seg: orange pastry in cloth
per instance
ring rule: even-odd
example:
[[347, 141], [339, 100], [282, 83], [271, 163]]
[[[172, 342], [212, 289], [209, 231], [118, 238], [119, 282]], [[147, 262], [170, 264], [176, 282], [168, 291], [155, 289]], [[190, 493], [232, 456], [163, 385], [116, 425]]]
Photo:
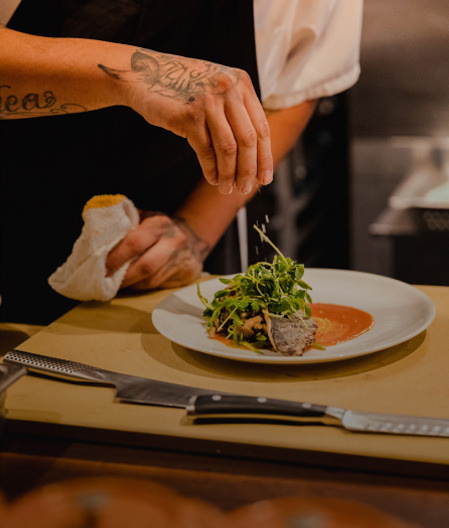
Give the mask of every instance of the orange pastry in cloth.
[[64, 263], [49, 277], [48, 282], [53, 289], [66, 297], [81, 301], [107, 301], [112, 299], [117, 293], [128, 268], [129, 262], [123, 266], [112, 275], [107, 277], [106, 266], [106, 259], [109, 252], [133, 229], [139, 225], [139, 212], [132, 202], [126, 196], [118, 195], [96, 195], [86, 203], [82, 213], [84, 224], [79, 238], [75, 241], [72, 252]]

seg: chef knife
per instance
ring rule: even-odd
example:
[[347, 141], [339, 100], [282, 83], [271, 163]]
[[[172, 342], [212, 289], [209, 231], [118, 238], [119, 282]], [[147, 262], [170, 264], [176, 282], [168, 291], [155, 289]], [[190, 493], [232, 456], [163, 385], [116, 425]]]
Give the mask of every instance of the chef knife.
[[324, 405], [226, 393], [218, 393], [214, 391], [124, 374], [91, 366], [87, 364], [20, 351], [14, 350], [7, 353], [4, 357], [4, 362], [26, 366], [28, 370], [68, 379], [97, 383], [116, 387], [116, 400], [124, 402], [183, 408], [187, 410], [187, 416], [195, 423], [202, 423], [206, 421], [252, 421], [256, 419], [299, 422], [318, 425], [325, 424], [341, 426], [350, 431], [410, 435], [449, 437], [449, 419], [360, 412]]

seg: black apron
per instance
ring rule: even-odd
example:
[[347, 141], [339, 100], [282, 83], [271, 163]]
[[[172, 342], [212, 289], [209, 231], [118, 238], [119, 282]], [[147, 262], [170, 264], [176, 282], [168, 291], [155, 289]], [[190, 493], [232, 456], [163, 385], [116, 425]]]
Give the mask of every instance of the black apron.
[[[65, 261], [82, 229], [81, 211], [86, 201], [96, 194], [125, 194], [140, 208], [173, 214], [202, 177], [196, 156], [186, 140], [160, 128], [149, 125], [140, 115], [125, 107], [116, 107], [86, 113], [0, 122], [1, 232], [0, 279], [0, 320], [47, 324], [76, 304], [53, 291], [47, 283], [48, 276]], [[38, 35], [91, 38], [125, 43], [169, 53], [199, 58], [241, 68], [248, 71], [259, 93], [254, 37], [253, 8], [251, 0], [47, 0], [43, 2], [23, 0], [10, 23], [10, 28]], [[205, 269], [213, 273], [229, 273], [240, 271], [235, 222], [205, 263]]]

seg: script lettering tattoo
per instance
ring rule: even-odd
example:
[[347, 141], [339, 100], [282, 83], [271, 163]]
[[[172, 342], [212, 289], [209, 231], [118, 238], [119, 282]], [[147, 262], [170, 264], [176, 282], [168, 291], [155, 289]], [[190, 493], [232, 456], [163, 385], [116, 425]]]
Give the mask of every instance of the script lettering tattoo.
[[88, 110], [80, 105], [69, 103], [63, 103], [58, 106], [56, 97], [51, 90], [47, 90], [42, 93], [28, 93], [22, 96], [11, 93], [11, 85], [0, 85], [0, 119], [15, 119], [23, 117], [58, 115], [87, 111]]
[[[142, 82], [147, 85], [149, 91], [154, 92], [166, 97], [180, 99], [187, 103], [193, 102], [197, 96], [207, 93], [224, 94], [229, 87], [229, 79], [233, 84], [238, 82], [238, 71], [224, 66], [204, 61], [187, 59], [182, 57], [143, 50], [136, 50], [131, 57], [131, 70], [121, 70], [113, 69], [101, 64], [97, 66], [108, 75], [118, 80], [128, 82]], [[223, 83], [223, 77], [227, 77], [228, 83]]]

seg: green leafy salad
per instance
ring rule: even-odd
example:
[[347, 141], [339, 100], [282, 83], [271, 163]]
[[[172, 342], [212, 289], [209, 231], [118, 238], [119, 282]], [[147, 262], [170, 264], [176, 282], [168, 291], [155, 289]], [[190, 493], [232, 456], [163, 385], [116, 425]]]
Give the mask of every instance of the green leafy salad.
[[248, 267], [246, 273], [237, 275], [232, 278], [222, 278], [218, 280], [226, 287], [214, 293], [214, 297], [210, 302], [202, 295], [198, 283], [198, 295], [205, 308], [203, 313], [208, 322], [207, 327], [210, 336], [215, 338], [217, 334], [232, 341], [236, 346], [245, 347], [257, 352], [261, 349], [271, 348], [267, 332], [267, 317], [289, 318], [294, 315], [303, 314], [304, 317], [310, 317], [311, 310], [309, 305], [312, 301], [309, 292], [312, 288], [302, 280], [304, 272], [304, 265], [284, 256], [280, 251], [258, 227], [254, 226], [262, 238], [272, 246], [278, 254], [274, 256], [273, 262], [258, 262]]

